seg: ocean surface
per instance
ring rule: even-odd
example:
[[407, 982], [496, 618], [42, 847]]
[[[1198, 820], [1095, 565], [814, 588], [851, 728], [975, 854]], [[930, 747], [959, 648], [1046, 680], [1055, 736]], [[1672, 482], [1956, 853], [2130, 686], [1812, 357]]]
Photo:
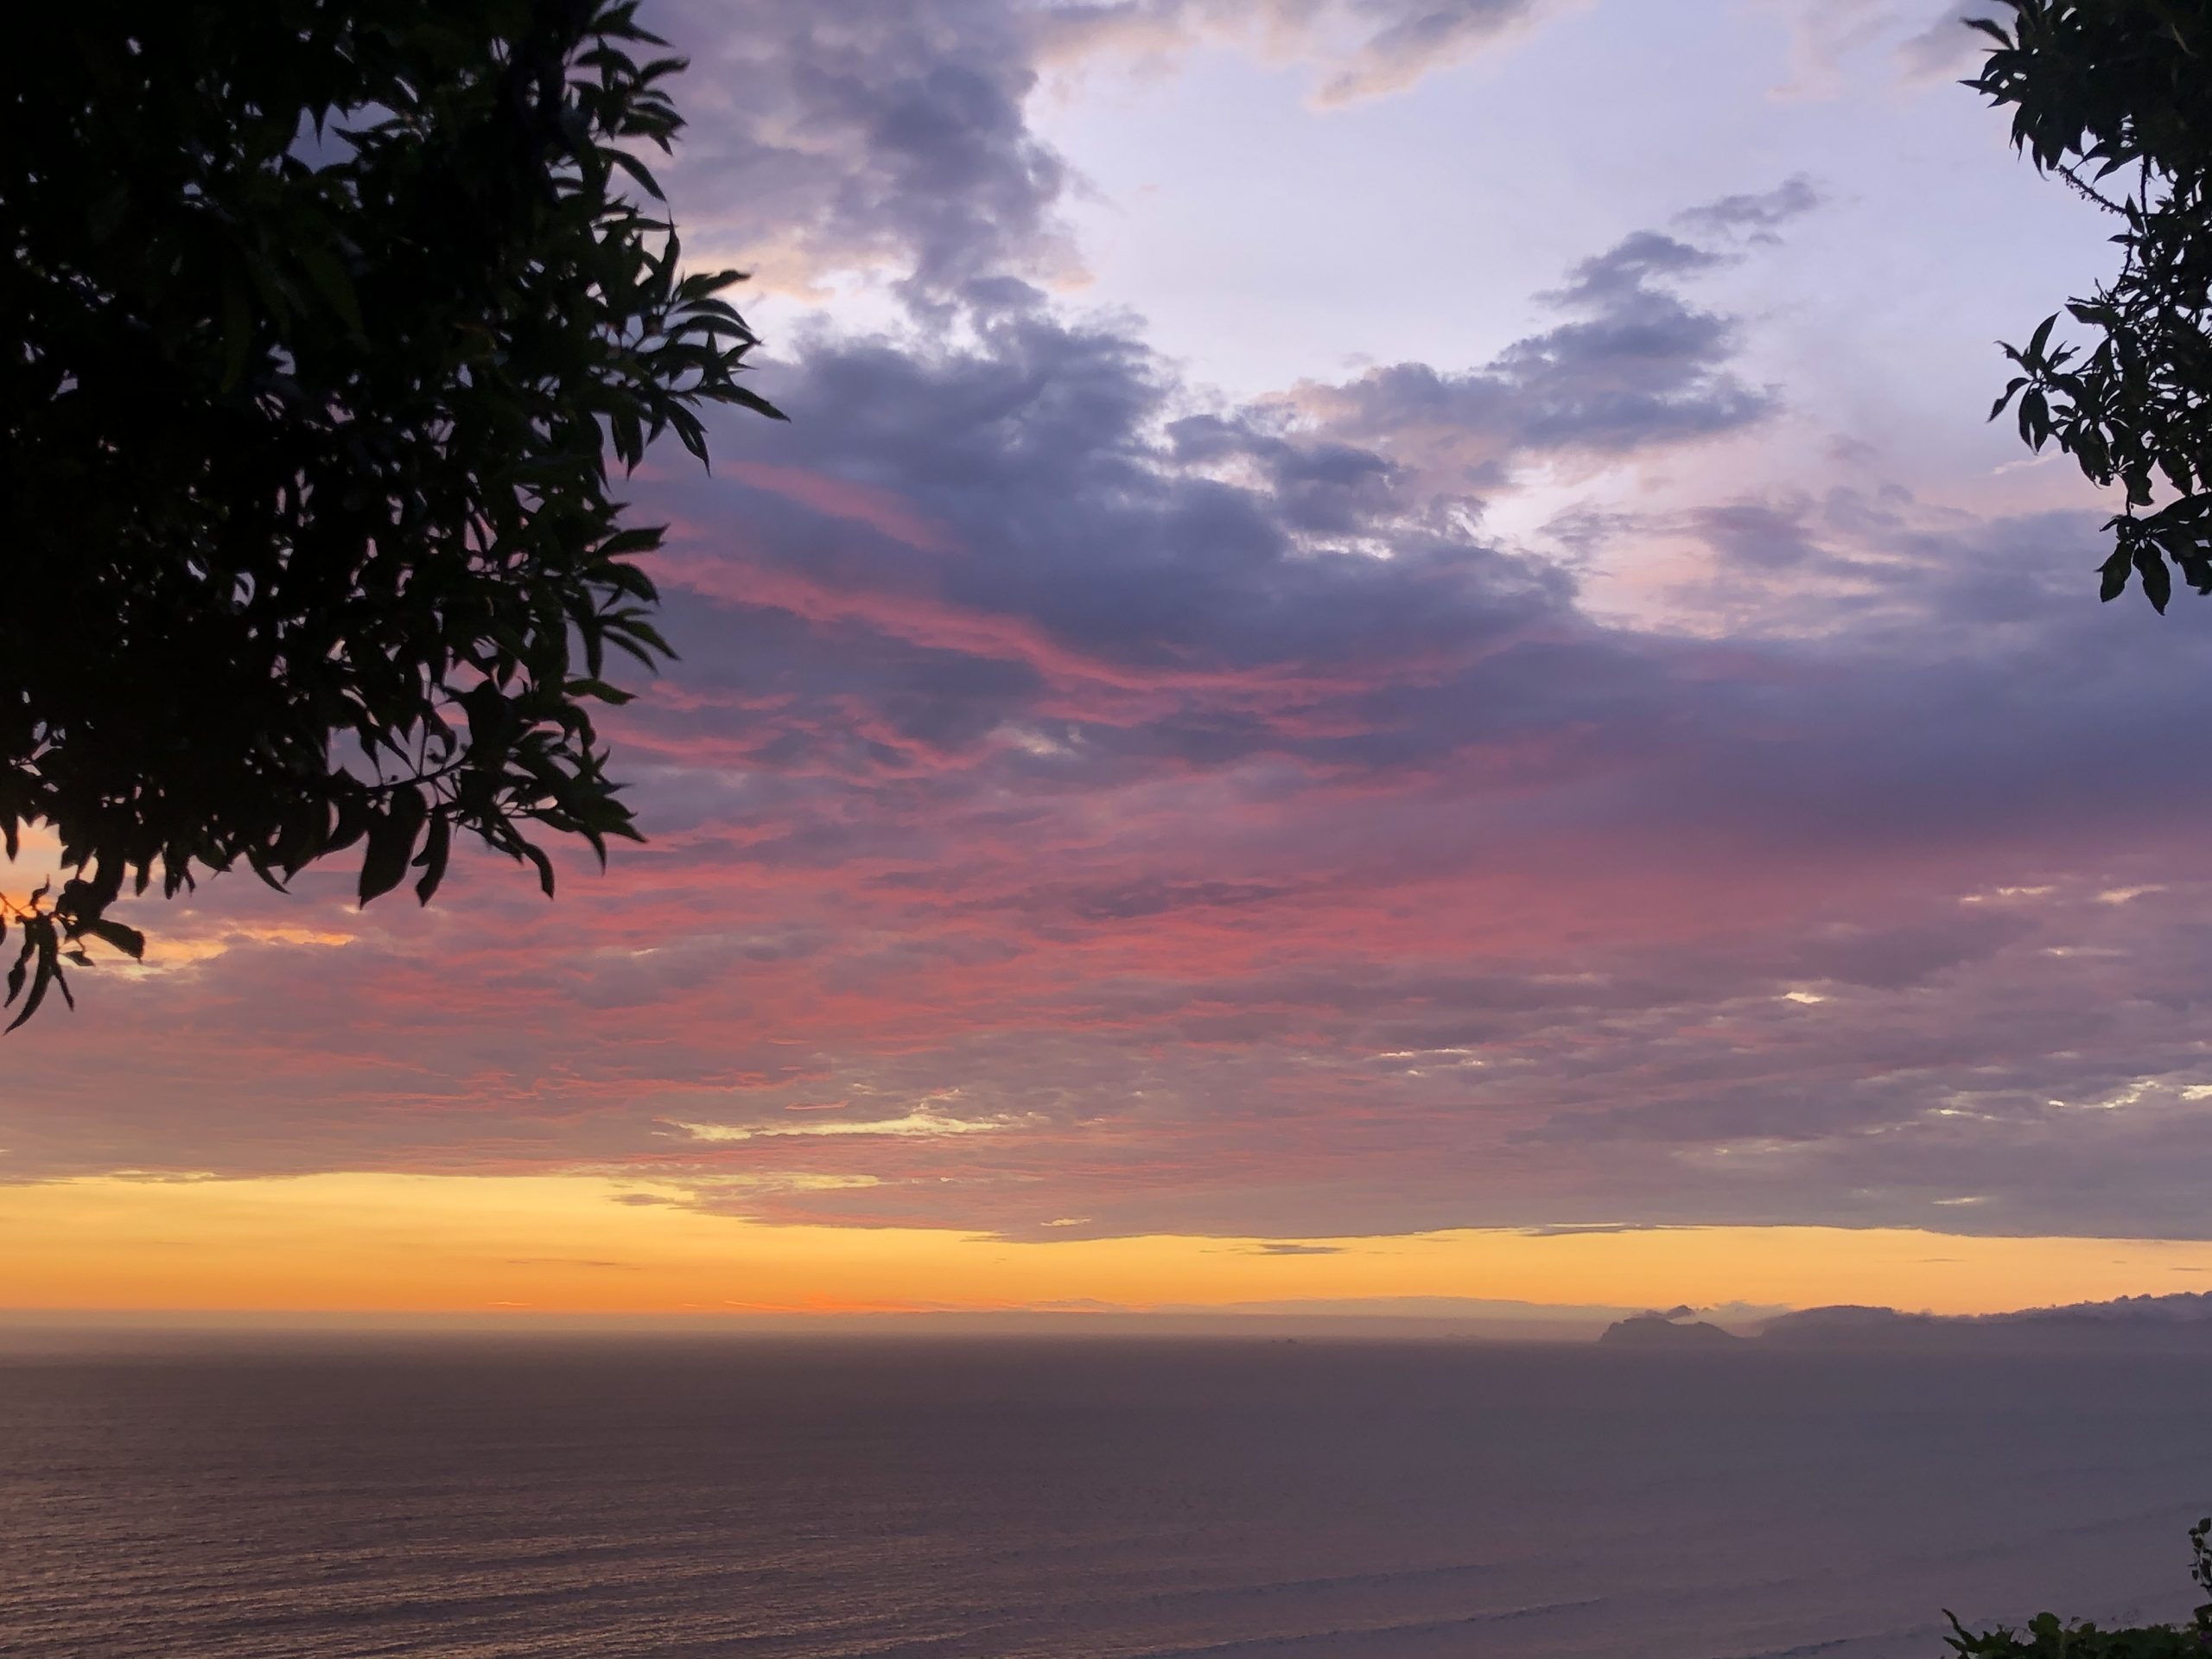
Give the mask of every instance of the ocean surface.
[[1942, 1607], [1974, 1621], [2033, 1612], [2181, 1617], [2190, 1604], [2185, 1528], [2212, 1506], [2212, 1370], [2202, 1357], [2005, 1359], [1622, 1352], [1455, 1344], [1105, 1339], [267, 1338], [74, 1351], [0, 1337], [0, 1649], [9, 1659], [737, 1656], [756, 1659], [1422, 1658], [1437, 1656], [1878, 1659], [1940, 1655]]

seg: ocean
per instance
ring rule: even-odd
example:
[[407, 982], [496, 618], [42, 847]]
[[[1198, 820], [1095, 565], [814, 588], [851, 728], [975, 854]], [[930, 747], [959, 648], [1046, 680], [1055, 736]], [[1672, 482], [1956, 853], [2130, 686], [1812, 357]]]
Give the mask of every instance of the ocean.
[[2190, 1604], [2185, 1529], [2212, 1505], [2212, 1376], [2203, 1357], [1976, 1357], [1605, 1352], [1592, 1347], [1244, 1339], [380, 1337], [113, 1342], [99, 1350], [0, 1340], [0, 1651], [11, 1659], [1429, 1659], [1433, 1656], [1879, 1659], [1942, 1654], [1942, 1608], [1974, 1621], [2034, 1612], [2179, 1618]]

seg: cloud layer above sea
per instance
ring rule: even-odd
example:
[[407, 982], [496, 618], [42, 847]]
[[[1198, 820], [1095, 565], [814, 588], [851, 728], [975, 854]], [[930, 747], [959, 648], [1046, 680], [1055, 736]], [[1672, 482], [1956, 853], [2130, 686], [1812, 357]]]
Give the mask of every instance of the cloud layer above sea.
[[[1798, 1222], [2000, 1232], [2208, 1236], [2212, 1074], [2203, 1040], [2212, 910], [2189, 858], [2209, 803], [2189, 715], [2203, 677], [2199, 617], [2096, 606], [2094, 506], [1968, 512], [1853, 468], [1780, 482], [1726, 466], [1793, 407], [1750, 349], [1760, 321], [1714, 296], [1827, 208], [1831, 181], [1716, 178], [1561, 269], [1533, 330], [1481, 362], [1383, 362], [1230, 397], [1148, 347], [1141, 316], [1085, 308], [1065, 207], [1082, 169], [1039, 136], [1028, 111], [1046, 75], [1231, 48], [1309, 64], [1316, 120], [1510, 44], [1559, 10], [1522, 0], [1025, 6], [1007, 0], [664, 5], [658, 22], [695, 60], [682, 96], [694, 126], [669, 181], [690, 238], [747, 257], [765, 289], [828, 298], [760, 377], [793, 423], [721, 422], [712, 475], [661, 457], [633, 483], [639, 511], [672, 527], [654, 568], [681, 662], [609, 727], [652, 842], [544, 905], [500, 867], [469, 862], [430, 912], [346, 908], [336, 876], [286, 900], [226, 880], [146, 922], [167, 954], [11, 1044], [0, 1178], [139, 1170], [597, 1171], [670, 1183], [698, 1206], [771, 1220], [956, 1227], [1028, 1236], [1166, 1232], [1313, 1238], [1459, 1227]], [[1592, 563], [1643, 570], [1639, 607], [1595, 603]], [[1546, 490], [1544, 533], [1502, 528]]]

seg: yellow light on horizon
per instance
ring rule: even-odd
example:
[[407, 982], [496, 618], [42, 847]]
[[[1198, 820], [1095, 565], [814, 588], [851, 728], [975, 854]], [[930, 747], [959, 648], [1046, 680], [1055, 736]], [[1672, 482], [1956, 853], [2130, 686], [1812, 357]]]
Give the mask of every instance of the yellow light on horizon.
[[1046, 1308], [1068, 1304], [1144, 1310], [1444, 1297], [1588, 1306], [1872, 1304], [1966, 1313], [2198, 1287], [2212, 1271], [2212, 1243], [1966, 1236], [1903, 1229], [1696, 1227], [1548, 1234], [1490, 1229], [1310, 1241], [1323, 1251], [1270, 1252], [1264, 1239], [1168, 1236], [1019, 1241], [949, 1230], [772, 1225], [685, 1207], [676, 1189], [597, 1175], [471, 1176], [359, 1173], [238, 1179], [149, 1179], [115, 1175], [0, 1188], [0, 1310], [35, 1311], [459, 1313], [501, 1309], [613, 1315]]

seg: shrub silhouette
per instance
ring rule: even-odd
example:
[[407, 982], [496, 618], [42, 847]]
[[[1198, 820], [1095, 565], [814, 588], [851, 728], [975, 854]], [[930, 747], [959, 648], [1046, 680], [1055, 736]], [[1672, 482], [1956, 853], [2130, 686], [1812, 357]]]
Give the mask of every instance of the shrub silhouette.
[[2050, 1611], [2037, 1615], [2021, 1633], [2001, 1625], [1986, 1632], [1968, 1632], [1947, 1609], [1954, 1633], [1946, 1643], [1961, 1659], [2202, 1659], [2212, 1653], [2212, 1517], [2201, 1521], [2190, 1533], [2193, 1555], [2191, 1578], [2208, 1599], [2196, 1609], [2193, 1623], [2187, 1625], [2151, 1625], [2106, 1630], [2088, 1621], [2068, 1625]]

